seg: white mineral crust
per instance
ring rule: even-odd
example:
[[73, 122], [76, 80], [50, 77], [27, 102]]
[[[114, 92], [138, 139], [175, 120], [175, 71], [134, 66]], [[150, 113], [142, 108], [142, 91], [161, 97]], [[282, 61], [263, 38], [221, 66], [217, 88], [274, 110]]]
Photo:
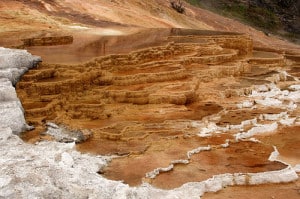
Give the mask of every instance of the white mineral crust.
[[271, 124], [258, 124], [246, 132], [235, 134], [236, 140], [244, 139], [249, 138], [255, 135], [266, 133], [274, 131], [278, 128], [278, 126], [277, 122], [275, 122]]
[[292, 90], [296, 91], [300, 91], [300, 85], [299, 84], [297, 85], [291, 85], [289, 88]]
[[0, 47], [0, 127], [4, 128], [9, 126], [13, 132], [17, 134], [29, 128], [25, 121], [23, 108], [16, 94], [15, 88], [13, 87], [22, 75], [29, 69], [36, 66], [37, 63], [41, 61], [40, 57], [34, 56], [24, 50], [14, 50]]

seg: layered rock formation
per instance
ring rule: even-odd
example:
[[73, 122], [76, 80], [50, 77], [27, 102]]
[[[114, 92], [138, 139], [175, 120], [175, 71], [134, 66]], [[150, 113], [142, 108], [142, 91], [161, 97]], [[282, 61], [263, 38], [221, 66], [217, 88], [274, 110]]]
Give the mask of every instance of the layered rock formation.
[[[84, 155], [74, 151], [74, 143], [68, 144], [61, 144], [54, 142], [40, 142], [35, 145], [25, 144], [20, 138], [13, 134], [14, 130], [17, 134], [22, 130], [9, 121], [8, 123], [1, 122], [0, 147], [1, 159], [0, 164], [1, 168], [0, 187], [0, 196], [6, 198], [24, 198], [33, 197], [42, 198], [49, 197], [68, 198], [72, 197], [77, 198], [134, 198], [138, 197], [149, 198], [172, 198], [176, 197], [185, 198], [198, 198], [206, 192], [214, 192], [219, 190], [226, 186], [249, 184], [276, 183], [281, 182], [289, 182], [299, 178], [294, 170], [289, 166], [283, 170], [257, 173], [245, 173], [223, 174], [214, 176], [204, 181], [200, 182], [187, 183], [176, 189], [167, 191], [155, 188], [145, 182], [141, 187], [131, 188], [121, 182], [108, 180], [95, 173], [102, 170], [112, 158], [102, 156], [94, 157], [88, 155]], [[21, 54], [27, 59], [22, 60], [20, 65], [7, 64], [3, 61], [3, 66], [10, 69], [16, 66], [27, 68], [33, 67], [41, 59], [32, 56], [25, 51], [1, 49], [4, 52], [9, 52], [3, 60], [9, 61], [10, 53]], [[8, 86], [2, 93], [3, 104], [17, 101], [11, 82], [7, 78], [3, 78], [3, 87]], [[11, 114], [18, 119], [18, 126], [24, 126], [24, 122], [16, 110], [5, 110], [0, 116], [9, 118]], [[190, 162], [192, 157], [203, 151], [210, 150], [216, 150], [210, 147], [199, 147], [188, 152], [187, 156]], [[146, 176], [152, 179], [161, 172], [167, 172], [170, 168], [160, 168], [151, 173]], [[278, 151], [274, 151], [270, 157], [272, 161], [276, 160], [278, 155]], [[171, 162], [174, 164], [189, 164], [185, 160]], [[297, 85], [290, 88], [298, 90]], [[57, 128], [57, 126], [48, 123], [48, 125]], [[229, 147], [228, 143], [221, 147]], [[269, 115], [265, 117], [270, 119]]]
[[[252, 54], [252, 42], [244, 35], [224, 33], [224, 35], [207, 36], [205, 33], [187, 30], [172, 29], [170, 35], [167, 35], [163, 46], [151, 47], [126, 54], [111, 55], [99, 58], [82, 65], [73, 65], [41, 64], [38, 69], [32, 70], [23, 77], [23, 81], [18, 84], [18, 91], [26, 111], [27, 121], [36, 126], [43, 126], [47, 120], [58, 121], [69, 125], [75, 128], [83, 128], [85, 125], [72, 125], [72, 120], [80, 120], [85, 123], [91, 120], [107, 120], [122, 115], [124, 105], [133, 111], [152, 104], [160, 110], [162, 105], [167, 106], [182, 105], [180, 109], [187, 117], [202, 117], [206, 115], [193, 116], [184, 106], [199, 101], [200, 96], [197, 91], [201, 82], [208, 82], [213, 78], [219, 77], [238, 76], [251, 70], [250, 66], [244, 58]], [[97, 135], [101, 137], [111, 137], [111, 139], [119, 139], [123, 136], [101, 130]], [[159, 114], [157, 120], [163, 121]]]
[[[254, 137], [274, 132], [286, 125], [294, 125], [299, 123], [297, 102], [292, 100], [299, 94], [280, 90], [297, 84], [297, 79], [282, 70], [287, 67], [296, 67], [296, 63], [282, 54], [272, 52], [252, 51], [252, 41], [246, 36], [240, 34], [173, 29], [166, 34], [162, 34], [161, 44], [127, 53], [103, 56], [83, 64], [72, 65], [54, 64], [42, 64], [36, 69], [29, 71], [18, 85], [18, 92], [26, 111], [26, 118], [29, 123], [37, 127], [35, 131], [28, 132], [22, 137], [31, 142], [50, 138], [42, 133], [48, 121], [66, 125], [72, 131], [90, 130], [93, 134], [91, 138], [77, 147], [81, 151], [104, 155], [118, 155], [108, 166], [100, 169], [99, 174], [114, 180], [122, 180], [133, 187], [146, 183], [165, 189], [179, 188], [177, 194], [190, 182], [207, 183], [206, 179], [221, 173], [255, 173], [259, 176], [265, 172], [271, 172], [273, 177], [285, 171], [291, 172], [291, 179], [297, 178], [291, 165], [267, 159], [273, 150], [273, 146], [262, 144]], [[252, 184], [250, 175], [231, 174], [214, 177], [213, 184], [224, 178], [232, 178], [223, 186], [232, 185], [240, 178], [240, 184]], [[259, 183], [274, 182], [262, 177]], [[266, 108], [266, 106], [277, 106], [273, 108]], [[201, 195], [198, 191], [195, 197]], [[247, 99], [249, 95], [254, 98]]]
[[23, 48], [33, 46], [47, 46], [60, 45], [64, 45], [71, 44], [73, 41], [73, 37], [71, 36], [55, 36], [57, 37], [51, 36], [53, 37], [47, 37], [31, 38], [23, 39], [23, 45], [20, 46], [20, 48]]
[[[232, 20], [185, 4], [186, 13], [180, 14], [172, 9], [169, 1], [157, 0], [140, 1], [130, 0], [99, 1], [67, 0], [46, 1], [42, 0], [19, 1], [1, 0], [0, 5], [0, 46], [24, 48], [42, 57], [44, 63], [29, 71], [16, 86], [24, 111], [15, 94], [14, 86], [23, 72], [33, 65], [35, 58], [25, 52], [6, 49], [1, 54], [1, 63], [6, 69], [1, 70], [5, 79], [1, 81], [0, 152], [0, 198], [201, 198], [231, 198], [263, 198], [270, 197], [297, 198], [299, 194], [299, 158], [300, 154], [299, 115], [299, 46], [295, 45]], [[180, 27], [206, 29], [201, 31], [177, 29], [148, 29], [141, 31], [141, 27]], [[22, 139], [34, 144], [26, 144], [15, 135], [28, 128], [23, 117], [24, 112], [27, 122], [36, 129], [21, 134]], [[247, 33], [251, 37], [235, 33], [208, 31], [213, 30]], [[75, 149], [95, 155], [86, 155], [78, 153]], [[73, 142], [78, 142], [87, 140], [75, 146]], [[46, 140], [72, 143], [50, 142]], [[213, 194], [203, 194], [223, 190]], [[257, 184], [261, 186], [248, 186]]]

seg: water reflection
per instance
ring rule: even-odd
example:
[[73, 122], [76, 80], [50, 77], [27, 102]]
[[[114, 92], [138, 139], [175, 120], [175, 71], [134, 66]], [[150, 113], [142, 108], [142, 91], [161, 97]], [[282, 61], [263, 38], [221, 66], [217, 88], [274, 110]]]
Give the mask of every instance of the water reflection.
[[151, 46], [156, 46], [165, 44], [169, 42], [168, 37], [173, 36], [202, 35], [231, 35], [237, 33], [220, 32], [205, 30], [181, 29], [177, 28], [167, 29], [158, 28], [160, 29], [147, 29], [139, 30], [132, 34], [127, 35], [111, 36], [107, 36], [92, 34], [88, 32], [84, 33], [76, 33], [73, 35], [74, 39], [73, 43], [68, 45], [47, 46], [35, 46], [27, 47], [27, 50], [33, 54], [40, 55], [44, 62], [51, 63], [57, 63], [72, 64], [85, 62], [93, 58], [110, 54], [118, 54], [127, 53], [134, 50], [137, 50]]

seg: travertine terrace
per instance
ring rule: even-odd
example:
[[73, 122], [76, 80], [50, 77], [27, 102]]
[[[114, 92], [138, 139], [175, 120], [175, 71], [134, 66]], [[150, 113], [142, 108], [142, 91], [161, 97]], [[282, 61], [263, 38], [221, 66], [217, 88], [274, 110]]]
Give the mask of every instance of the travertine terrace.
[[71, 0], [14, 0], [0, 0], [0, 198], [93, 198], [97, 199], [162, 198], [208, 198], [299, 198], [300, 188], [299, 174], [300, 170], [300, 103], [300, 47], [296, 45], [228, 18], [185, 4], [186, 12], [182, 15], [172, 9], [169, 1], [161, 0], [138, 1], [134, 0]]
[[[286, 168], [287, 164], [267, 160], [274, 149], [272, 144], [265, 144], [253, 139], [256, 134], [265, 133], [275, 133], [278, 128], [299, 122], [297, 104], [299, 100], [286, 99], [283, 106], [272, 105], [273, 101], [252, 96], [256, 92], [270, 92], [274, 89], [285, 88], [297, 83], [297, 79], [283, 71], [288, 67], [295, 70], [297, 63], [280, 53], [272, 52], [253, 51], [252, 41], [247, 35], [232, 33], [183, 29], [152, 29], [152, 34], [159, 33], [160, 37], [146, 43], [143, 39], [135, 41], [134, 46], [140, 46], [118, 54], [113, 53], [116, 48], [108, 39], [105, 51], [99, 51], [101, 56], [83, 64], [41, 64], [35, 69], [29, 71], [18, 84], [17, 91], [25, 109], [26, 118], [30, 125], [36, 126], [35, 130], [24, 134], [23, 139], [34, 142], [52, 137], [45, 132], [49, 121], [66, 127], [71, 131], [89, 131], [92, 137], [77, 146], [79, 151], [103, 155], [118, 155], [108, 166], [98, 172], [102, 175], [113, 180], [122, 180], [132, 186], [139, 186], [143, 181], [164, 189], [171, 189], [179, 187], [185, 183], [203, 181], [214, 175], [225, 173], [253, 173], [280, 170]], [[290, 124], [279, 121], [293, 117]], [[147, 34], [148, 30], [135, 34]]]

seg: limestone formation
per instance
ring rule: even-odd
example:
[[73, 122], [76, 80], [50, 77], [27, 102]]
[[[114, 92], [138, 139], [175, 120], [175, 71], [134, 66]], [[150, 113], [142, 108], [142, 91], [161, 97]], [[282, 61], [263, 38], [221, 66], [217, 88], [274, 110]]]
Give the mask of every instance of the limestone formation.
[[40, 57], [34, 56], [24, 50], [15, 50], [4, 48], [0, 48], [0, 102], [0, 127], [10, 127], [14, 133], [18, 134], [24, 131], [28, 130], [32, 128], [27, 125], [24, 116], [24, 111], [20, 101], [17, 97], [15, 89], [13, 86], [15, 85], [23, 74], [31, 68], [36, 67], [39, 62], [41, 61]]
[[[227, 186], [272, 183], [291, 182], [298, 179], [297, 168], [273, 158], [269, 159], [269, 154], [273, 154], [273, 146], [265, 145], [256, 137], [264, 133], [271, 133], [283, 127], [295, 125], [300, 119], [297, 115], [299, 98], [298, 80], [281, 70], [286, 60], [259, 61], [258, 57], [252, 54], [252, 43], [246, 36], [237, 34], [213, 35], [182, 35], [179, 30], [173, 30], [173, 34], [160, 46], [149, 47], [128, 53], [103, 56], [82, 64], [73, 65], [51, 64], [44, 63], [26, 73], [17, 85], [17, 91], [25, 110], [26, 120], [37, 129], [22, 134], [23, 138], [35, 143], [35, 145], [26, 144], [11, 132], [19, 133], [28, 127], [24, 119], [22, 106], [16, 95], [11, 81], [18, 81], [19, 75], [1, 80], [1, 124], [0, 145], [1, 160], [0, 196], [15, 198], [33, 197], [42, 198], [52, 197], [65, 198], [199, 198], [206, 192], [215, 192]], [[26, 51], [15, 50], [27, 58], [14, 64], [19, 74], [36, 64], [39, 59], [27, 55]], [[76, 151], [74, 142], [86, 141], [76, 146], [83, 152], [94, 152], [97, 156], [82, 154]], [[69, 143], [61, 143], [46, 141], [50, 136], [56, 141]], [[279, 107], [265, 109], [270, 105]], [[11, 68], [8, 62], [5, 68]]]
[[242, 198], [246, 196], [254, 198], [295, 198], [299, 197], [300, 141], [299, 46], [217, 14], [186, 4], [185, 14], [179, 14], [172, 9], [169, 1], [149, 0], [145, 1], [127, 0], [102, 1], [94, 0], [40, 0], [22, 1], [0, 0], [0, 46], [12, 48], [23, 48], [42, 57], [44, 62], [34, 67], [39, 60], [22, 50], [0, 49], [0, 198], [173, 198]]
[[[172, 29], [171, 34], [165, 30], [161, 45], [144, 48], [126, 53], [102, 56], [83, 64], [71, 65], [41, 63], [38, 68], [28, 72], [18, 84], [17, 89], [26, 111], [26, 119], [37, 129], [22, 135], [31, 142], [48, 139], [49, 135], [60, 141], [76, 141], [78, 134], [75, 135], [49, 122], [57, 123], [77, 133], [82, 129], [88, 129], [93, 135], [90, 139], [77, 145], [78, 150], [104, 155], [115, 155], [119, 156], [98, 172], [103, 176], [115, 180], [122, 180], [131, 186], [139, 186], [146, 183], [165, 189], [173, 189], [183, 186], [189, 182], [201, 182], [221, 173], [233, 173], [237, 170], [244, 173], [280, 172], [288, 167], [281, 162], [268, 160], [266, 154], [271, 153], [273, 146], [263, 145], [256, 137], [277, 131], [284, 126], [291, 126], [297, 123], [298, 117], [293, 116], [298, 97], [297, 80], [283, 70], [284, 64], [293, 62], [276, 53], [272, 53], [252, 51], [252, 43], [247, 36], [239, 34], [218, 33], [207, 35], [198, 31]], [[250, 174], [234, 175], [233, 180], [241, 184], [248, 184]], [[279, 88], [282, 83], [286, 88], [290, 87], [290, 92]], [[237, 158], [236, 151], [243, 149]], [[291, 179], [297, 178], [293, 172]], [[269, 178], [267, 174], [262, 181]], [[136, 165], [144, 165], [138, 169]], [[254, 151], [260, 151], [259, 155]], [[235, 185], [231, 182], [227, 185]]]
[[[142, 105], [153, 104], [168, 104], [181, 105], [190, 104], [196, 101], [198, 97], [197, 91], [201, 81], [208, 81], [214, 78], [222, 78], [230, 76], [238, 76], [251, 70], [244, 58], [252, 54], [252, 44], [248, 37], [238, 34], [229, 34], [210, 36], [199, 34], [185, 36], [190, 32], [178, 29], [172, 29], [167, 41], [161, 46], [151, 47], [124, 54], [110, 55], [98, 58], [85, 64], [68, 66], [68, 65], [43, 64], [37, 69], [32, 70], [24, 76], [22, 81], [18, 84], [18, 91], [26, 110], [27, 121], [37, 126], [46, 125], [43, 121], [59, 119], [66, 120], [88, 119], [92, 120], [112, 118], [116, 113], [107, 105], [121, 103]], [[72, 126], [78, 129], [79, 126]]]

